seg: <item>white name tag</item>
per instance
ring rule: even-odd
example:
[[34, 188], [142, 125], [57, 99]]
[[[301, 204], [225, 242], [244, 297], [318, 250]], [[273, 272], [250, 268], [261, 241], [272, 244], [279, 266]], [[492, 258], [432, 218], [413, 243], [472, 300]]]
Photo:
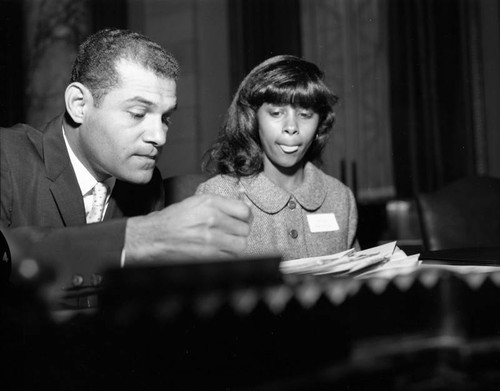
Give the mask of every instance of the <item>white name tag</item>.
[[326, 232], [339, 230], [338, 224], [334, 214], [332, 213], [325, 213], [323, 214], [317, 214], [307, 215], [310, 231], [313, 233], [322, 232]]

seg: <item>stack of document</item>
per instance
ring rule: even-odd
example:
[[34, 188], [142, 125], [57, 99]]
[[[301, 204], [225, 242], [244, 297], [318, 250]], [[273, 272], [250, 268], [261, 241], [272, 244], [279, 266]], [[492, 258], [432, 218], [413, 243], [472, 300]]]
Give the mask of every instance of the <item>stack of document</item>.
[[377, 271], [384, 271], [405, 268], [415, 268], [419, 263], [419, 254], [407, 256], [406, 253], [397, 247], [397, 241], [360, 251], [354, 249], [350, 249], [336, 254], [323, 256], [297, 259], [280, 262], [280, 269], [283, 274], [336, 275], [343, 276], [362, 276]]

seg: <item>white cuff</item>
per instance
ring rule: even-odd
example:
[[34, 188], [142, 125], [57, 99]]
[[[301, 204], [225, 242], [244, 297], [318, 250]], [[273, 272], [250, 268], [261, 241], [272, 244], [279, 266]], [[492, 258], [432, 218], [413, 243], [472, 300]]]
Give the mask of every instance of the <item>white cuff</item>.
[[120, 266], [122, 269], [125, 265], [125, 259], [126, 255], [125, 248], [124, 248], [121, 253]]

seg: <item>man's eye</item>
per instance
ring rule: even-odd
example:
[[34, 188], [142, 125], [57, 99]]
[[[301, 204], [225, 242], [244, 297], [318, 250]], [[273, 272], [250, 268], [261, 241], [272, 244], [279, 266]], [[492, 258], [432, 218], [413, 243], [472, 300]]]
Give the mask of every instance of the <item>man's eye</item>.
[[145, 114], [146, 113], [139, 113], [133, 112], [129, 112], [129, 113], [132, 117], [133, 118], [137, 120], [140, 119], [144, 118]]

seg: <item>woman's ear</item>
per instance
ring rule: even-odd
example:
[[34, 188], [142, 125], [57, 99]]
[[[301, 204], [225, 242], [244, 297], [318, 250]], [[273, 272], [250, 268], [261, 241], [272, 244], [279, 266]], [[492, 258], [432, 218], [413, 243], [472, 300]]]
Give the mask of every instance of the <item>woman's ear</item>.
[[88, 105], [92, 103], [92, 98], [89, 90], [82, 84], [78, 82], [73, 82], [66, 87], [65, 94], [65, 102], [66, 110], [69, 115], [76, 124], [82, 124], [84, 119], [85, 110]]

